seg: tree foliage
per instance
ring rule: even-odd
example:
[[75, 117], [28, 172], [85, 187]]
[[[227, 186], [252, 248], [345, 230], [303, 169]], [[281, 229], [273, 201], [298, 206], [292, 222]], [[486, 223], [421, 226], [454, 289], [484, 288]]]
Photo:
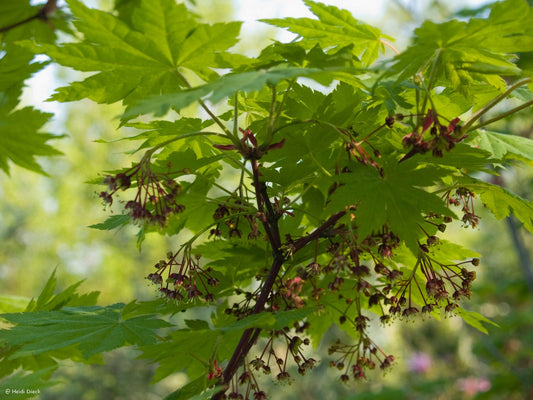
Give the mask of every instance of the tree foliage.
[[[16, 109], [24, 81], [46, 63], [34, 62], [34, 54], [44, 54], [54, 63], [94, 74], [56, 90], [50, 99], [63, 102], [89, 99], [99, 103], [123, 102], [120, 124], [139, 132], [122, 139], [138, 141], [135, 163], [96, 179], [103, 204], [120, 212], [91, 227], [107, 231], [131, 224], [137, 226], [139, 247], [148, 233], [186, 237], [157, 262], [148, 277], [158, 295], [154, 301], [96, 306], [97, 293], [79, 295], [77, 283], [56, 295], [53, 274], [38, 299], [21, 312], [13, 309], [1, 316], [11, 327], [0, 331], [2, 377], [22, 367], [33, 375], [12, 374], [9, 379], [16, 383], [48, 379], [61, 358], [98, 362], [101, 353], [126, 345], [137, 346], [142, 358], [158, 364], [155, 381], [184, 369], [190, 382], [167, 398], [268, 398], [260, 386], [263, 373], [280, 382], [291, 381], [290, 365], [303, 375], [317, 364], [305, 347], [318, 345], [331, 325], [339, 325], [354, 341], [329, 343], [330, 364], [340, 370], [340, 381], [363, 379], [369, 369], [388, 369], [395, 359], [370, 336], [369, 325], [428, 316], [436, 318], [456, 314], [481, 331], [489, 320], [463, 308], [463, 301], [471, 297], [480, 255], [441, 237], [449, 225], [476, 228], [479, 221], [478, 208], [484, 205], [499, 219], [513, 214], [533, 233], [533, 203], [483, 179], [503, 166], [533, 161], [532, 140], [483, 129], [533, 105], [531, 71], [520, 69], [513, 53], [533, 51], [533, 12], [524, 0], [508, 0], [493, 4], [489, 17], [421, 24], [408, 48], [399, 53], [378, 29], [356, 20], [349, 12], [311, 0], [303, 0], [315, 17], [263, 20], [298, 35], [291, 43], [274, 42], [253, 59], [230, 51], [238, 41], [240, 22], [204, 24], [184, 5], [171, 0], [117, 2], [114, 13], [89, 8], [77, 0], [67, 0], [73, 24], [63, 24], [66, 13], [55, 12], [53, 0], [44, 6], [4, 5], [0, 67], [0, 167], [8, 173], [10, 162], [43, 173], [33, 157], [58, 153], [48, 142], [53, 136], [39, 131], [50, 115], [28, 107]], [[179, 321], [179, 311], [208, 309], [208, 318]], [[53, 33], [54, 26], [71, 34], [71, 40], [61, 44]], [[191, 118], [184, 109], [194, 103], [202, 109], [202, 117]], [[506, 108], [498, 114], [493, 109], [502, 103]]]

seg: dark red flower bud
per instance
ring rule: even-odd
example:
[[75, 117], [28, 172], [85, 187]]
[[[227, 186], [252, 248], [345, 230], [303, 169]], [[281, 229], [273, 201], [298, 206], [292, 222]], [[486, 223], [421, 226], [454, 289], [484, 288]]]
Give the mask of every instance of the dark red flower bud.
[[284, 138], [283, 140], [277, 143], [271, 144], [268, 148], [267, 150], [277, 149], [281, 149], [284, 146], [285, 140]]
[[227, 145], [213, 144], [213, 147], [217, 148], [217, 149], [226, 151], [227, 150], [237, 150], [237, 147], [234, 145]]

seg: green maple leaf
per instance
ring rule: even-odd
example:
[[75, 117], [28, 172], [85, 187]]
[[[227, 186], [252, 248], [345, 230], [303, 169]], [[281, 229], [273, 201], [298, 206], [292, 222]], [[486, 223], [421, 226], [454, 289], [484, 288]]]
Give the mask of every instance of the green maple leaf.
[[495, 185], [472, 178], [463, 178], [460, 182], [471, 191], [480, 195], [481, 200], [484, 204], [493, 214], [498, 219], [502, 219], [512, 214], [521, 222], [528, 231], [533, 232], [533, 202], [522, 198], [499, 186]]
[[266, 19], [262, 21], [278, 27], [287, 28], [292, 32], [302, 36], [303, 39], [298, 43], [308, 44], [311, 47], [318, 43], [324, 48], [332, 46], [336, 46], [343, 47], [349, 45], [354, 45], [352, 50], [353, 54], [360, 57], [364, 65], [369, 65], [378, 57], [379, 53], [383, 48], [383, 44], [382, 40], [385, 36], [376, 28], [356, 20], [347, 10], [342, 10], [333, 6], [328, 6], [321, 3], [308, 0], [304, 0], [305, 4], [319, 19], [299, 18]]
[[128, 319], [122, 317], [123, 304], [117, 304], [106, 307], [97, 306], [87, 307], [65, 308], [59, 311], [44, 311], [4, 314], [0, 315], [4, 320], [16, 325], [10, 329], [0, 330], [0, 341], [11, 346], [21, 346], [10, 358], [16, 358], [44, 353], [71, 346], [77, 346], [85, 358], [129, 344], [142, 345], [147, 345], [155, 343], [154, 330], [165, 327], [172, 326], [168, 323], [149, 315], [138, 316]]
[[101, 230], [112, 230], [119, 227], [125, 226], [131, 220], [131, 216], [126, 214], [119, 215], [113, 215], [107, 218], [104, 222], [91, 225], [88, 227], [91, 228]]
[[47, 54], [60, 64], [82, 71], [100, 71], [81, 82], [74, 82], [69, 86], [58, 89], [50, 100], [71, 101], [88, 98], [100, 103], [111, 103], [121, 100], [128, 104], [152, 94], [179, 90], [186, 85], [178, 72], [178, 68], [191, 70], [203, 79], [208, 80], [218, 75], [211, 68], [228, 67], [228, 60], [232, 57], [224, 51], [236, 43], [240, 26], [239, 22], [209, 25], [196, 23], [184, 5], [171, 0], [145, 0], [133, 11], [131, 27], [120, 19], [108, 13], [88, 8], [76, 0], [69, 0], [68, 3], [75, 18], [74, 24], [85, 37], [80, 43], [69, 43], [61, 45], [38, 45], [28, 42], [23, 44], [35, 52]]
[[259, 91], [267, 85], [275, 85], [282, 80], [300, 77], [307, 77], [322, 82], [331, 81], [337, 72], [360, 71], [352, 67], [309, 68], [276, 66], [272, 68], [225, 75], [215, 81], [187, 90], [152, 97], [142, 101], [123, 115], [128, 117], [143, 113], [156, 113], [156, 115], [165, 115], [171, 107], [181, 109], [199, 100], [207, 100], [216, 103], [230, 96], [239, 91], [246, 92]]
[[[473, 19], [468, 22], [453, 20], [438, 24], [427, 20], [420, 28], [415, 30], [414, 44], [396, 58], [390, 72], [399, 74], [399, 80], [415, 75], [419, 70], [435, 67], [435, 76], [448, 79], [454, 89], [460, 89], [465, 93], [473, 81], [484, 81], [499, 88], [505, 87], [504, 81], [496, 75], [518, 75], [522, 72], [511, 60], [509, 53], [513, 52], [533, 50], [533, 13], [525, 0], [508, 0], [504, 2], [496, 3], [488, 19]], [[434, 60], [438, 61], [435, 65]]]
[[190, 382], [186, 385], [174, 392], [166, 396], [163, 400], [205, 400], [209, 399], [221, 389], [216, 387], [210, 389], [206, 391], [204, 390], [212, 383], [207, 379], [207, 375], [204, 375]]
[[5, 50], [5, 55], [0, 58], [0, 113], [7, 113], [15, 107], [22, 92], [24, 81], [47, 64], [39, 62], [34, 63], [30, 63], [35, 56], [29, 51], [13, 45], [7, 45], [1, 50]]
[[14, 111], [6, 115], [0, 115], [0, 167], [4, 172], [9, 173], [9, 165], [8, 160], [22, 167], [42, 174], [47, 175], [37, 162], [34, 156], [50, 156], [63, 154], [46, 143], [49, 139], [60, 138], [50, 134], [39, 133], [40, 128], [49, 120], [52, 114], [41, 112], [30, 107], [26, 107], [22, 109]]
[[431, 186], [442, 177], [448, 174], [444, 169], [427, 165], [422, 167], [413, 162], [400, 163], [392, 162], [384, 167], [383, 179], [374, 168], [355, 166], [353, 173], [336, 176], [332, 179], [346, 184], [336, 189], [328, 206], [328, 210], [335, 211], [341, 210], [350, 205], [356, 205], [356, 222], [358, 229], [357, 234], [362, 240], [373, 232], [380, 230], [383, 225], [387, 225], [410, 249], [416, 252], [418, 248], [417, 241], [422, 234], [420, 227], [424, 225], [424, 215], [431, 212], [444, 215], [453, 215], [438, 196], [423, 189], [423, 187]]
[[533, 161], [533, 140], [528, 138], [509, 134], [505, 134], [481, 130], [473, 135], [473, 139], [468, 142], [469, 145], [474, 146], [489, 152], [494, 159], [500, 161], [511, 159], [516, 159]]
[[19, 1], [15, 2], [4, 2], [0, 3], [0, 28], [12, 25], [15, 22], [24, 20], [34, 15], [37, 11], [39, 7], [32, 7], [29, 1]]

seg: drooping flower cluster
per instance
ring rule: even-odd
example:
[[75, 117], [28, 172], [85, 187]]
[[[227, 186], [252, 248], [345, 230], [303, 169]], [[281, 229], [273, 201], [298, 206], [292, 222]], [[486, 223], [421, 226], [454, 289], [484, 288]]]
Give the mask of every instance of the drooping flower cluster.
[[107, 191], [102, 191], [99, 196], [103, 199], [105, 205], [111, 205], [113, 202], [113, 196], [120, 190], [126, 190], [131, 187], [135, 187], [137, 191], [134, 199], [125, 202], [124, 207], [125, 211], [130, 215], [134, 223], [141, 224], [155, 224], [161, 226], [166, 226], [170, 215], [184, 212], [185, 206], [177, 203], [177, 198], [181, 191], [181, 186], [166, 173], [155, 172], [151, 170], [149, 159], [144, 159], [139, 163], [126, 171], [113, 175], [106, 175], [102, 182], [108, 186]]
[[183, 300], [188, 301], [196, 299], [204, 301], [211, 302], [215, 300], [212, 290], [218, 285], [219, 281], [213, 276], [210, 268], [203, 269], [200, 265], [200, 256], [193, 256], [186, 248], [180, 258], [181, 250], [175, 253], [169, 252], [166, 260], [161, 260], [154, 265], [156, 272], [150, 273], [147, 277], [148, 280], [159, 286], [159, 291], [164, 297], [179, 301]]
[[448, 205], [452, 205], [454, 206], [461, 207], [461, 211], [463, 212], [462, 220], [465, 226], [470, 226], [474, 228], [478, 225], [480, 216], [476, 215], [474, 207], [474, 202], [475, 194], [466, 188], [464, 187], [458, 187], [452, 194], [451, 190], [446, 192], [444, 196], [446, 200]]
[[[249, 239], [253, 239], [257, 238], [261, 235], [258, 226], [258, 222], [255, 213], [251, 214], [250, 215], [249, 208], [242, 200], [231, 197], [224, 203], [219, 204], [213, 215], [213, 219], [217, 222], [215, 227], [210, 230], [210, 236], [233, 238], [241, 238], [244, 230], [249, 230], [247, 237]], [[244, 220], [246, 221], [247, 227], [243, 227], [240, 223]]]
[[356, 380], [366, 379], [366, 375], [365, 371], [370, 370], [374, 370], [378, 365], [381, 370], [386, 370], [391, 366], [394, 361], [394, 356], [388, 355], [371, 340], [364, 332], [357, 343], [352, 345], [343, 344], [339, 339], [334, 344], [329, 347], [328, 351], [329, 355], [337, 354], [340, 356], [335, 360], [330, 362], [330, 366], [344, 372], [340, 375], [340, 380], [345, 383], [352, 378]]
[[293, 330], [288, 327], [283, 329], [268, 332], [268, 337], [262, 348], [252, 360], [244, 363], [240, 368], [240, 373], [236, 373], [237, 379], [231, 380], [230, 389], [226, 399], [267, 399], [265, 392], [260, 389], [257, 373], [261, 372], [265, 375], [272, 375], [277, 383], [283, 384], [292, 382], [290, 367], [294, 365], [299, 375], [304, 375], [316, 366], [316, 360], [310, 357], [306, 357], [303, 351], [304, 346], [308, 346], [311, 341], [307, 338], [302, 338], [299, 334], [303, 333], [308, 327], [308, 323], [295, 322]]
[[[396, 316], [408, 317], [420, 313], [430, 313], [436, 308], [444, 306], [445, 311], [451, 313], [458, 307], [458, 301], [464, 298], [471, 298], [471, 286], [476, 277], [476, 272], [465, 269], [464, 264], [479, 265], [479, 259], [476, 258], [454, 264], [442, 264], [422, 251], [419, 255], [418, 262], [410, 276], [395, 286], [396, 291], [390, 299], [391, 305], [389, 311], [391, 315]], [[424, 304], [421, 309], [414, 304], [413, 297], [415, 290], [420, 296]]]

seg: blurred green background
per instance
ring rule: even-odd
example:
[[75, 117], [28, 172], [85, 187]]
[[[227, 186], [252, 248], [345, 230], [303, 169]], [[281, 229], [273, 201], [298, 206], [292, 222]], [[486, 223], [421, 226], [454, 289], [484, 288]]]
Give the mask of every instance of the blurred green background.
[[[98, 187], [86, 183], [108, 170], [114, 170], [137, 159], [122, 152], [129, 143], [103, 144], [94, 141], [117, 139], [119, 105], [100, 106], [87, 101], [74, 104], [40, 103], [58, 86], [77, 78], [72, 71], [56, 67], [49, 67], [28, 83], [24, 96], [26, 103], [55, 112], [56, 116], [48, 131], [68, 136], [55, 142], [65, 156], [40, 160], [50, 177], [42, 177], [13, 166], [10, 177], [0, 175], [0, 294], [29, 298], [37, 296], [51, 272], [56, 266], [60, 289], [84, 278], [83, 291], [101, 290], [100, 305], [150, 299], [156, 295], [144, 278], [151, 270], [154, 262], [176, 245], [177, 239], [149, 235], [140, 253], [136, 247], [134, 229], [127, 228], [112, 232], [89, 229], [88, 226], [102, 221], [108, 216], [96, 194]], [[454, 240], [470, 246], [483, 255], [472, 299], [465, 308], [481, 313], [498, 324], [500, 328], [488, 326], [489, 336], [477, 331], [455, 318], [442, 321], [400, 322], [384, 330], [377, 325], [375, 340], [397, 359], [395, 368], [384, 376], [381, 372], [370, 375], [368, 381], [348, 386], [340, 383], [337, 371], [328, 368], [326, 337], [315, 358], [324, 360], [311, 375], [285, 386], [272, 385], [272, 399], [429, 399], [434, 400], [477, 399], [533, 399], [533, 279], [531, 261], [533, 238], [512, 219], [496, 221], [485, 213], [478, 230], [450, 232]], [[155, 367], [137, 359], [134, 350], [123, 349], [106, 354], [104, 365], [64, 364], [53, 376], [62, 383], [43, 391], [40, 399], [158, 399], [186, 381], [182, 374], [177, 374], [153, 386], [149, 385]], [[365, 20], [398, 39], [396, 44], [401, 50], [414, 28], [425, 19], [442, 20], [457, 13], [461, 2], [389, 0], [383, 2], [386, 7]], [[197, 0], [195, 9], [207, 22], [229, 20], [244, 16], [242, 7], [258, 7], [260, 1], [221, 1]], [[529, 199], [533, 198], [533, 169], [526, 167], [502, 170], [500, 183]], [[238, 49], [252, 55], [280, 33], [272, 28], [254, 26], [244, 37]], [[496, 126], [494, 130], [532, 137], [533, 117], [530, 111], [524, 111], [509, 122]], [[113, 6], [112, 1], [86, 2], [105, 9]], [[281, 7], [278, 16], [288, 16]], [[529, 60], [531, 55], [523, 55], [522, 60]], [[332, 330], [327, 336], [340, 334]], [[459, 16], [469, 13], [459, 11]]]

